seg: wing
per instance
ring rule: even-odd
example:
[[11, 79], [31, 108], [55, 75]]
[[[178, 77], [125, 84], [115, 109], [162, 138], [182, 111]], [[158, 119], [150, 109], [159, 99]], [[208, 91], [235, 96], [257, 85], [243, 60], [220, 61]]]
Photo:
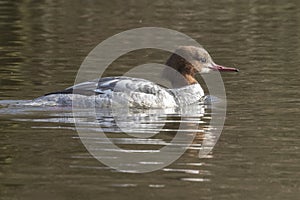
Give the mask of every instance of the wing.
[[44, 95], [59, 94], [79, 94], [88, 96], [100, 94], [109, 94], [114, 91], [115, 92], [129, 92], [131, 91], [144, 93], [149, 94], [156, 94], [160, 91], [164, 89], [163, 88], [150, 81], [143, 79], [127, 77], [104, 77], [106, 78], [96, 79], [94, 80], [81, 83], [65, 89], [65, 90], [54, 92], [46, 94]]

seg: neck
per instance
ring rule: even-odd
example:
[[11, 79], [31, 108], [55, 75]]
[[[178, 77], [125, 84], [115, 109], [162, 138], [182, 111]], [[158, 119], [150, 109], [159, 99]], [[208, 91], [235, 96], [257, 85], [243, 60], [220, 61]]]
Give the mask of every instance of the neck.
[[170, 81], [173, 87], [176, 88], [197, 83], [196, 79], [194, 77], [195, 72], [194, 71], [194, 67], [188, 62], [183, 58], [179, 56], [176, 54], [172, 54], [171, 56], [165, 64], [170, 67], [167, 67], [166, 67], [163, 73], [163, 77]]
[[164, 71], [163, 73], [163, 77], [167, 79], [167, 80], [171, 82], [173, 88], [178, 88], [193, 84], [198, 83], [194, 77], [190, 74], [184, 74], [180, 73], [177, 71], [171, 68], [167, 67]]
[[191, 75], [189, 74], [185, 74], [182, 76], [184, 76], [186, 80], [189, 85], [197, 83], [196, 79]]

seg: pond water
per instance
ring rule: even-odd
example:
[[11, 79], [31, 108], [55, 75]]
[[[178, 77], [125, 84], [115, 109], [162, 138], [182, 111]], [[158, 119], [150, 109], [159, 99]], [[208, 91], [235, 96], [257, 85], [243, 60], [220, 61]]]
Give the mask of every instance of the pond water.
[[[0, 94], [1, 98], [0, 121], [0, 199], [178, 199], [298, 199], [300, 194], [300, 151], [299, 120], [300, 102], [299, 98], [300, 46], [300, 9], [298, 1], [230, 1], [123, 1], [71, 1], [9, 1], [1, 0], [0, 5]], [[108, 167], [91, 156], [82, 143], [74, 126], [74, 120], [71, 108], [18, 107], [10, 108], [3, 104], [15, 101], [34, 99], [46, 93], [63, 89], [73, 84], [78, 70], [86, 55], [100, 42], [113, 35], [126, 30], [145, 26], [163, 27], [173, 29], [186, 34], [195, 39], [209, 51], [215, 62], [230, 67], [240, 68], [240, 73], [222, 73], [227, 95], [227, 114], [224, 129], [214, 149], [204, 158], [199, 158], [198, 154], [205, 131], [210, 130], [211, 108], [199, 104], [188, 117], [187, 121], [198, 126], [191, 131], [196, 134], [193, 145], [175, 162], [157, 171], [146, 173], [122, 173]], [[130, 115], [132, 118], [121, 118], [119, 122], [144, 132], [163, 129], [164, 133], [158, 137], [128, 139], [112, 122], [109, 113], [98, 118], [113, 141], [122, 147], [134, 150], [151, 146], [155, 151], [172, 139], [172, 134], [166, 130], [176, 130], [182, 113], [175, 111], [160, 112], [156, 111]], [[123, 74], [133, 66], [149, 62], [164, 63], [168, 56], [164, 52], [147, 51], [133, 52], [119, 59], [105, 72], [105, 77]], [[141, 123], [133, 125], [131, 119], [139, 118]], [[168, 123], [163, 128], [160, 123]]]

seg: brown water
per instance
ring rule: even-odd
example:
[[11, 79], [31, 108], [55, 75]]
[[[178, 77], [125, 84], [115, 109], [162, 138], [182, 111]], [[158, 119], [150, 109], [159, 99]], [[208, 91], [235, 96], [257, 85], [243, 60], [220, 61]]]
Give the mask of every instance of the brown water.
[[[300, 161], [299, 112], [300, 32], [300, 9], [298, 1], [227, 1], [151, 1], [106, 2], [86, 1], [58, 2], [46, 1], [0, 1], [0, 88], [1, 100], [23, 100], [32, 99], [45, 93], [65, 88], [73, 84], [78, 68], [85, 57], [98, 43], [115, 34], [133, 28], [148, 26], [155, 26], [173, 29], [184, 33], [195, 39], [208, 50], [216, 62], [228, 66], [238, 67], [241, 71], [237, 74], [223, 74], [228, 103], [226, 123], [222, 134], [215, 148], [207, 158], [199, 159], [193, 151], [187, 153], [171, 165], [159, 171], [143, 174], [120, 173], [106, 167], [90, 156], [80, 141], [72, 123], [69, 110], [45, 110], [37, 108], [33, 110], [3, 109], [0, 115], [0, 199], [201, 199], [300, 199], [300, 178], [299, 169]], [[165, 56], [155, 54], [151, 57], [129, 57], [122, 60], [123, 70], [146, 59], [156, 62], [164, 62]], [[105, 72], [110, 76], [121, 72], [112, 69]]]

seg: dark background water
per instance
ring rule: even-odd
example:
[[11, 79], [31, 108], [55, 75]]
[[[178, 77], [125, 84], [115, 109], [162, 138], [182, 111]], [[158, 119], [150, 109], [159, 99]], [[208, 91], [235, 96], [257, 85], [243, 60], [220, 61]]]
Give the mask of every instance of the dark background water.
[[[0, 5], [0, 100], [11, 100], [32, 99], [48, 92], [61, 89], [73, 84], [77, 71], [86, 55], [100, 42], [113, 35], [132, 28], [150, 26], [170, 28], [184, 33], [195, 39], [209, 51], [216, 63], [240, 68], [240, 74], [222, 74], [227, 93], [228, 103], [226, 123], [222, 134], [210, 157], [202, 160], [192, 156], [185, 156], [171, 166], [178, 166], [183, 163], [191, 163], [190, 167], [184, 166], [182, 171], [167, 169], [145, 174], [129, 174], [114, 172], [107, 169], [96, 160], [90, 157], [81, 143], [73, 126], [49, 121], [49, 113], [37, 111], [27, 115], [16, 113], [2, 113], [0, 117], [0, 199], [7, 199], [189, 199], [298, 199], [300, 194], [300, 176], [299, 172], [300, 156], [299, 118], [300, 10], [299, 1], [129, 1], [5, 1], [1, 0]], [[129, 67], [150, 58], [146, 56], [123, 59], [121, 65]], [[166, 58], [159, 55], [154, 55], [151, 60], [163, 62]], [[110, 70], [106, 73], [113, 76], [120, 71]], [[62, 115], [62, 111], [58, 111], [58, 115]]]

